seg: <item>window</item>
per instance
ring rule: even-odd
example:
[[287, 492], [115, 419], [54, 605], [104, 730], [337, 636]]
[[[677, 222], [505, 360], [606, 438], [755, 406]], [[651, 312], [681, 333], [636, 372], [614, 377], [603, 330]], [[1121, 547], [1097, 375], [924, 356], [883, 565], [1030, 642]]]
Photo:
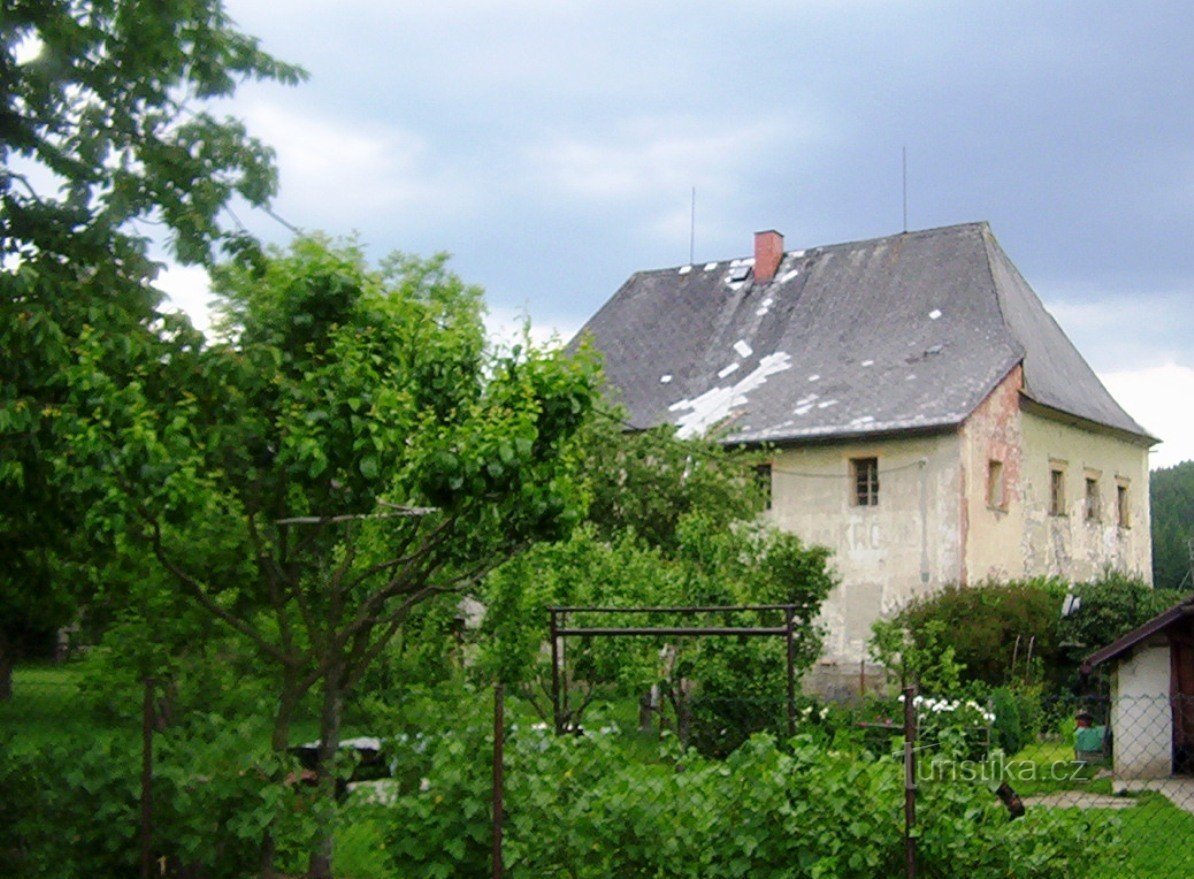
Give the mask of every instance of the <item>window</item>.
[[989, 460], [987, 486], [987, 501], [989, 506], [996, 509], [1005, 509], [1006, 505], [1005, 497], [1004, 474], [1003, 462], [995, 459]]
[[772, 509], [772, 489], [773, 485], [772, 466], [770, 463], [758, 465], [754, 468], [756, 483], [763, 501], [765, 511]]
[[878, 462], [876, 457], [866, 458], [850, 459], [853, 491], [853, 506], [877, 506], [879, 494]]
[[1117, 483], [1117, 519], [1119, 528], [1130, 528], [1130, 509], [1129, 486], [1124, 482]]
[[1053, 468], [1050, 472], [1050, 505], [1049, 510], [1051, 516], [1066, 516], [1065, 477], [1065, 470]]
[[1085, 511], [1085, 519], [1089, 522], [1097, 522], [1101, 520], [1101, 500], [1099, 488], [1099, 480], [1095, 477], [1087, 476], [1085, 480], [1085, 498], [1086, 502]]

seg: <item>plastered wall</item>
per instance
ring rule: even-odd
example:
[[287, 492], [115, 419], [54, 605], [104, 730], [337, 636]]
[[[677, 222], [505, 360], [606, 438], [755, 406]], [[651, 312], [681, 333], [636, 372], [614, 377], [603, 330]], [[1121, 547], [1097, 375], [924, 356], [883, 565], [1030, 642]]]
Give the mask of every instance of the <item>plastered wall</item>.
[[1111, 719], [1115, 781], [1168, 777], [1172, 771], [1172, 710], [1169, 697], [1171, 660], [1168, 644], [1161, 640], [1140, 646], [1126, 659], [1119, 661], [1113, 675], [1113, 693]]
[[[1020, 408], [1012, 385], [1019, 377], [1011, 375], [968, 420], [962, 429], [965, 492], [965, 582], [1054, 574], [1079, 581], [1097, 577], [1106, 567], [1138, 575], [1151, 582], [1151, 551], [1148, 491], [1148, 449], [1119, 437], [1069, 424]], [[988, 470], [991, 460], [1003, 461], [1003, 506], [991, 502]], [[1051, 471], [1062, 472], [1064, 511], [1060, 516], [1051, 512]], [[1126, 487], [1129, 513], [1127, 528], [1118, 522], [1118, 486]], [[1095, 480], [1098, 498], [1088, 516], [1087, 479]]]
[[[958, 435], [952, 432], [938, 435], [841, 443], [778, 450], [772, 461], [773, 506], [768, 516], [777, 526], [800, 535], [805, 541], [827, 546], [834, 551], [832, 563], [842, 581], [824, 606], [822, 622], [827, 628], [824, 663], [842, 665], [845, 674], [857, 679], [859, 660], [865, 658], [872, 622], [927, 590], [958, 578], [962, 560], [958, 526], [961, 497]], [[869, 507], [855, 506], [850, 460], [877, 457], [880, 483], [878, 505]]]

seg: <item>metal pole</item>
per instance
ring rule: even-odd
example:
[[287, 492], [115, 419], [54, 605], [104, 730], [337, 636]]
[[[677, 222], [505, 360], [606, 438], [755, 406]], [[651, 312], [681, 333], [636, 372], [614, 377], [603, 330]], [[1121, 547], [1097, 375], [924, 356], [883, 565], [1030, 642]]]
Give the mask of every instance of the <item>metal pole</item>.
[[917, 689], [914, 685], [904, 689], [904, 754], [905, 776], [905, 879], [916, 879], [916, 846], [914, 832], [916, 817], [916, 756], [915, 745], [917, 733], [917, 716], [915, 702]]
[[785, 611], [786, 635], [787, 711], [788, 737], [794, 736], [796, 731], [795, 682], [795, 646], [793, 634], [794, 624], [794, 608], [788, 607]]
[[866, 692], [866, 662], [864, 657], [860, 661], [860, 676], [859, 680], [860, 684], [860, 688], [859, 693], [860, 699], [865, 698]]
[[492, 873], [493, 879], [503, 879], [503, 826], [504, 822], [503, 773], [504, 751], [504, 685], [499, 682], [494, 685], [494, 738], [492, 790]]
[[563, 733], [560, 693], [559, 644], [557, 617], [557, 611], [553, 608], [550, 613], [549, 635], [550, 639], [552, 670], [552, 691], [551, 695], [553, 712], [553, 721], [555, 732], [558, 736]]
[[140, 787], [140, 879], [150, 879], [152, 862], [152, 837], [153, 815], [152, 789], [153, 771], [153, 757], [152, 753], [154, 720], [154, 680], [147, 677], [144, 681], [142, 723], [142, 761]]

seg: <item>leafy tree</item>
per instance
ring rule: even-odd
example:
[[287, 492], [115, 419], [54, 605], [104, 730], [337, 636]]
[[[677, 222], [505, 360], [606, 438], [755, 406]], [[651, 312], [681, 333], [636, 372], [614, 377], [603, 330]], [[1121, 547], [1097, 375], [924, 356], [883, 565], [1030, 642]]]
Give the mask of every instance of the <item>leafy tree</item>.
[[1186, 461], [1169, 468], [1154, 470], [1150, 476], [1150, 486], [1154, 585], [1160, 589], [1181, 589], [1187, 592], [1194, 589], [1194, 483], [1194, 461]]
[[[10, 0], [0, 15], [0, 213], [4, 218], [0, 246], [0, 535], [0, 699], [8, 695], [10, 666], [23, 635], [67, 622], [77, 606], [77, 589], [90, 578], [68, 563], [82, 557], [86, 568], [103, 547], [87, 543], [77, 526], [90, 499], [66, 490], [53, 469], [62, 441], [59, 427], [67, 397], [65, 374], [87, 345], [90, 359], [114, 377], [132, 371], [137, 357], [157, 358], [166, 336], [149, 334], [161, 298], [151, 285], [157, 269], [148, 256], [147, 225], [161, 230], [172, 253], [183, 262], [208, 262], [216, 246], [243, 249], [252, 243], [224, 229], [220, 214], [234, 196], [263, 206], [275, 191], [272, 153], [234, 120], [214, 117], [205, 102], [230, 95], [246, 77], [296, 83], [302, 71], [277, 61], [232, 26], [220, 0], [83, 0]], [[147, 398], [154, 387], [178, 387], [167, 381], [144, 387]]]
[[[821, 639], [814, 620], [834, 581], [827, 568], [828, 550], [804, 546], [797, 537], [744, 518], [729, 522], [693, 511], [677, 522], [675, 551], [670, 554], [627, 529], [607, 539], [593, 522], [565, 542], [538, 547], [492, 573], [487, 583], [484, 635], [480, 645], [479, 670], [516, 688], [546, 716], [550, 664], [542, 649], [550, 606], [651, 607], [689, 605], [795, 604], [795, 662], [798, 669], [808, 668], [820, 653]], [[575, 699], [564, 722], [578, 725], [591, 702], [603, 692], [637, 697], [652, 690], [658, 695], [652, 709], [668, 716], [683, 737], [714, 753], [731, 750], [750, 733], [783, 717], [785, 649], [782, 639], [693, 638], [575, 638], [567, 641], [568, 671]], [[694, 622], [667, 614], [587, 616], [581, 611], [568, 622], [609, 625], [673, 625]], [[697, 619], [707, 624], [744, 626], [761, 624], [758, 612], [716, 612]], [[782, 624], [781, 615], [773, 611], [766, 624]]]
[[[443, 258], [424, 260], [398, 256], [371, 270], [358, 248], [307, 237], [265, 259], [225, 264], [214, 276], [231, 342], [197, 350], [181, 401], [163, 414], [144, 393], [153, 371], [148, 363], [119, 383], [91, 360], [71, 375], [80, 414], [71, 436], [73, 468], [81, 488], [103, 498], [89, 511], [88, 526], [100, 533], [118, 533], [152, 553], [186, 596], [247, 639], [281, 680], [272, 744], [284, 749], [297, 699], [317, 687], [321, 702], [320, 784], [330, 803], [343, 701], [418, 604], [440, 595], [459, 593], [507, 557], [535, 541], [561, 538], [584, 511], [574, 439], [590, 415], [597, 381], [589, 360], [520, 349], [499, 357], [485, 348], [480, 291], [446, 271]], [[312, 874], [328, 876], [331, 852], [330, 828], [312, 857]]]
[[[936, 669], [944, 659], [957, 666], [961, 677], [995, 686], [1040, 681], [1055, 689], [1074, 684], [1082, 658], [1140, 624], [1174, 602], [1170, 593], [1113, 570], [1094, 580], [1078, 584], [1050, 578], [1023, 581], [989, 582], [964, 587], [951, 585], [911, 603], [892, 620], [876, 624], [871, 653], [890, 668], [905, 668], [923, 675], [923, 668]], [[1080, 599], [1078, 609], [1063, 618], [1063, 601], [1069, 592]]]

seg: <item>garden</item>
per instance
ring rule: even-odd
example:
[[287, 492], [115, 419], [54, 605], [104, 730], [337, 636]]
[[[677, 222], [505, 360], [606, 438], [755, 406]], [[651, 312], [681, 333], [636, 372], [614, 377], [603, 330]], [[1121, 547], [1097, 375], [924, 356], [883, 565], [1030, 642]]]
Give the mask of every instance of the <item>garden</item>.
[[[267, 208], [278, 184], [272, 153], [239, 123], [195, 108], [231, 95], [244, 79], [294, 84], [305, 76], [236, 29], [220, 3], [16, 3], [0, 69], [7, 115], [0, 211], [4, 216], [0, 391], [0, 875], [32, 879], [100, 877], [415, 879], [491, 875], [496, 863], [511, 877], [865, 877], [905, 875], [910, 840], [922, 877], [1164, 876], [1189, 849], [1190, 817], [1157, 793], [1141, 793], [1127, 810], [1031, 802], [1063, 791], [1109, 793], [1097, 773], [1061, 781], [1017, 778], [1015, 795], [999, 794], [1005, 757], [1044, 767], [1072, 753], [1075, 645], [1094, 644], [1150, 615], [1155, 598], [1145, 585], [1110, 576], [1090, 585], [1044, 581], [948, 590], [876, 629], [873, 647], [893, 686], [854, 705], [822, 704], [791, 686], [821, 655], [820, 607], [836, 582], [828, 551], [765, 525], [755, 471], [767, 452], [628, 427], [605, 395], [599, 358], [581, 342], [570, 349], [488, 339], [482, 290], [454, 274], [445, 255], [373, 257], [360, 242], [307, 233], [268, 247], [248, 232], [232, 209]], [[550, 637], [551, 608], [668, 608], [700, 606], [707, 629], [761, 628], [785, 637]], [[159, 247], [210, 275], [217, 319], [206, 333], [168, 306], [156, 284]], [[611, 628], [678, 625], [668, 610], [605, 618]], [[33, 33], [46, 50], [18, 65], [15, 47]], [[1083, 613], [1058, 623], [1068, 591], [1082, 591]], [[909, 824], [908, 754], [922, 765]], [[899, 704], [896, 682], [919, 686], [920, 702]], [[897, 721], [911, 704], [915, 741]]]

